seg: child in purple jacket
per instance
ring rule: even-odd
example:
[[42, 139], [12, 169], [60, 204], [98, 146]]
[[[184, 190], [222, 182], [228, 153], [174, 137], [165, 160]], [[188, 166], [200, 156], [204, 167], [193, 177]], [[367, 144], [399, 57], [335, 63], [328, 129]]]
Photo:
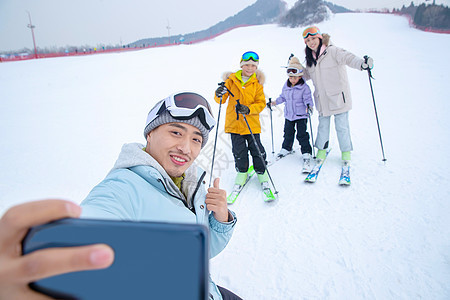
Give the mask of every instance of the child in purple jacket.
[[295, 131], [295, 125], [297, 128], [297, 132], [296, 137], [300, 144], [303, 160], [303, 167], [302, 172], [307, 173], [311, 171], [311, 158], [312, 148], [310, 142], [310, 137], [307, 128], [308, 115], [312, 113], [313, 101], [310, 88], [305, 82], [302, 77], [304, 68], [296, 57], [292, 57], [287, 68], [287, 74], [289, 78], [282, 88], [282, 93], [276, 100], [271, 102], [271, 105], [277, 105], [285, 102], [284, 113], [285, 118], [284, 133], [284, 140], [280, 151], [276, 158], [280, 158], [291, 152], [294, 143]]

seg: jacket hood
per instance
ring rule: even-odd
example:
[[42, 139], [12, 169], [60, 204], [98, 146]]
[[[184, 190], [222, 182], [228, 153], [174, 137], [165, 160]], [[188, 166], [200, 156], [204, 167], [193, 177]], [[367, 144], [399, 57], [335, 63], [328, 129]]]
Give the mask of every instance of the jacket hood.
[[[124, 144], [112, 170], [119, 169], [123, 169], [130, 168], [136, 166], [142, 165], [151, 166], [155, 168], [159, 171], [163, 171], [162, 174], [166, 173], [155, 159], [143, 150], [145, 146], [141, 144], [137, 143], [130, 143], [128, 144]], [[161, 168], [163, 170], [158, 170]]]
[[182, 198], [187, 198], [183, 196], [188, 194], [188, 200], [198, 182], [198, 169], [194, 162], [185, 172], [185, 177], [183, 181], [183, 191], [184, 195], [182, 195], [180, 191], [173, 181], [161, 165], [151, 156], [147, 152], [143, 150], [144, 145], [137, 143], [130, 143], [123, 145], [117, 161], [111, 171], [118, 169], [129, 169], [140, 166], [148, 166], [153, 168], [161, 174], [161, 178], [164, 182], [165, 186]]
[[[265, 81], [265, 75], [261, 70], [257, 69], [255, 72], [257, 78], [259, 83], [262, 85], [264, 85]], [[224, 72], [222, 76], [222, 80], [225, 81], [228, 79], [231, 74], [235, 73], [237, 72], [226, 71], [228, 72]]]

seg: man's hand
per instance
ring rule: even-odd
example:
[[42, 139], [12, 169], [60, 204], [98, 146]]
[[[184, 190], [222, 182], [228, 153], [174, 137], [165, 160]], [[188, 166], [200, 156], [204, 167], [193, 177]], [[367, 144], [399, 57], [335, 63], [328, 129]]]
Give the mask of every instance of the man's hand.
[[220, 222], [224, 223], [229, 221], [229, 213], [227, 203], [226, 194], [225, 190], [219, 188], [220, 178], [216, 178], [214, 181], [213, 187], [208, 188], [208, 193], [207, 193], [205, 202], [208, 210], [213, 212], [215, 219]]
[[114, 252], [109, 246], [101, 244], [77, 247], [43, 249], [22, 256], [21, 242], [31, 227], [62, 218], [78, 218], [81, 213], [81, 208], [72, 202], [60, 200], [42, 200], [18, 205], [9, 209], [0, 220], [0, 299], [50, 299], [42, 294], [32, 290], [28, 287], [28, 283], [48, 277], [70, 272], [105, 268], [111, 265], [114, 259]]

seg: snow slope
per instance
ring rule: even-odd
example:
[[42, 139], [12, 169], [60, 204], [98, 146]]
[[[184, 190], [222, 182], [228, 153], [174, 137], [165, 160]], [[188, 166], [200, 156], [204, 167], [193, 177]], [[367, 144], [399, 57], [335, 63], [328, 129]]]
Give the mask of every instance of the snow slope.
[[[449, 156], [439, 153], [450, 146], [449, 62], [441, 53], [450, 47], [450, 36], [419, 31], [408, 27], [407, 20], [398, 16], [375, 14], [340, 14], [319, 25], [322, 31], [331, 33], [333, 43], [361, 56], [369, 54], [375, 61], [373, 85], [387, 162], [383, 163], [367, 73], [349, 69], [354, 105], [350, 118], [354, 150], [352, 164], [352, 186], [344, 188], [337, 185], [340, 169], [340, 153], [334, 129], [329, 136], [332, 150], [315, 185], [304, 184], [299, 153], [289, 156], [269, 168], [280, 195], [279, 201], [271, 204], [263, 203], [255, 177], [231, 208], [237, 213], [239, 220], [232, 240], [224, 252], [211, 261], [211, 273], [216, 282], [234, 291], [245, 299], [450, 299], [450, 188], [448, 184]], [[277, 98], [286, 77], [283, 69], [291, 52], [303, 58], [302, 28], [281, 28], [274, 24], [237, 29], [208, 42], [124, 53], [48, 59], [0, 64], [0, 214], [12, 205], [25, 201], [50, 197], [66, 198], [78, 202], [109, 172], [124, 142], [144, 142], [142, 131], [148, 110], [156, 101], [177, 90], [193, 90], [211, 98], [223, 72], [238, 70], [240, 54], [248, 50], [256, 50], [261, 56], [260, 68], [267, 76], [265, 91], [268, 97]], [[222, 116], [214, 172], [225, 189], [231, 189], [235, 174], [229, 139], [223, 132]], [[281, 106], [273, 112], [275, 154], [281, 146], [284, 120]], [[262, 113], [263, 129], [262, 139], [270, 158], [272, 151], [269, 111]], [[209, 172], [213, 140], [211, 138], [198, 162]], [[317, 112], [313, 117], [313, 131], [317, 126]], [[212, 104], [217, 113], [220, 105]]]

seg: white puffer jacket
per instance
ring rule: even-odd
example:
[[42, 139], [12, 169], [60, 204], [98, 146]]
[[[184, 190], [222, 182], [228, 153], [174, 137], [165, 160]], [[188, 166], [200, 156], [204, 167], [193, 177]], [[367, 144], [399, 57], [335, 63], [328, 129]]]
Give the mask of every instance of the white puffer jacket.
[[331, 44], [329, 35], [323, 33], [323, 44], [325, 48], [318, 57], [317, 64], [310, 67], [306, 66], [304, 80], [311, 79], [315, 88], [314, 97], [316, 108], [321, 116], [331, 116], [349, 111], [352, 107], [352, 100], [346, 67], [347, 66], [361, 71], [361, 65], [364, 60], [345, 50]]

